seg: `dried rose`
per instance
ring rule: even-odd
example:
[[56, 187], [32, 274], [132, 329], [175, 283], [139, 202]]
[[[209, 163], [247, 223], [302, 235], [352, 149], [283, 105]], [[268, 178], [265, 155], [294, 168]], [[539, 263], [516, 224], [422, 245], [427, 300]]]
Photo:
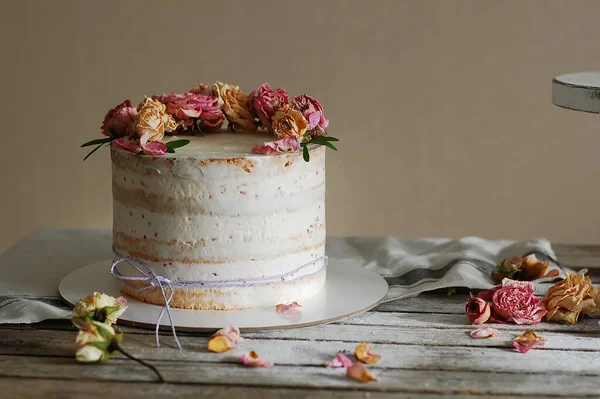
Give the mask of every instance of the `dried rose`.
[[218, 99], [220, 107], [229, 122], [230, 130], [237, 131], [256, 131], [257, 127], [256, 116], [252, 99], [246, 94], [241, 91], [239, 87], [230, 85], [217, 81], [213, 86], [213, 90]]
[[480, 298], [474, 296], [470, 293], [470, 298], [467, 302], [465, 308], [467, 316], [472, 320], [472, 324], [482, 324], [488, 321], [490, 317], [491, 311], [490, 305], [484, 300]]
[[548, 321], [560, 321], [564, 320], [571, 324], [576, 324], [580, 314], [586, 314], [595, 313], [600, 311], [600, 292], [592, 283], [589, 277], [579, 274], [567, 274], [565, 280], [559, 282], [549, 289], [547, 293], [542, 300], [548, 312], [546, 316]]
[[140, 107], [135, 123], [135, 129], [141, 145], [143, 145], [150, 141], [160, 141], [163, 137], [165, 132], [173, 131], [177, 126], [175, 121], [171, 115], [167, 113], [165, 105], [159, 101], [151, 98], [146, 98]]
[[470, 332], [470, 336], [473, 338], [480, 339], [485, 339], [490, 338], [496, 336], [499, 332], [498, 330], [493, 328], [487, 327], [481, 327]]
[[295, 110], [300, 111], [308, 122], [308, 130], [313, 130], [315, 129], [322, 134], [324, 134], [329, 122], [325, 117], [322, 105], [315, 99], [307, 94], [304, 94], [299, 96], [294, 97], [291, 102], [292, 106]]
[[540, 322], [546, 311], [540, 299], [534, 295], [535, 287], [532, 282], [521, 282], [505, 278], [502, 282], [502, 286], [496, 287], [479, 294], [479, 298], [486, 300], [492, 299], [492, 314], [491, 319], [500, 322], [513, 322], [517, 324], [536, 324]]
[[103, 134], [113, 138], [119, 138], [125, 136], [130, 136], [134, 134], [134, 122], [138, 113], [137, 108], [132, 106], [130, 100], [126, 99], [123, 103], [119, 104], [108, 112], [105, 117], [101, 129]]
[[280, 139], [287, 139], [289, 138], [302, 139], [306, 132], [307, 131], [308, 123], [304, 117], [300, 112], [295, 110], [289, 105], [285, 105], [278, 109], [272, 119], [272, 132]]
[[111, 354], [118, 350], [118, 345], [115, 345], [114, 341], [118, 344], [122, 336], [116, 334], [113, 328], [109, 325], [101, 322], [94, 321], [89, 323], [77, 322], [78, 327], [82, 328], [78, 333], [76, 340], [76, 360], [82, 362], [96, 362], [109, 359]]
[[523, 353], [527, 353], [531, 349], [537, 346], [544, 346], [546, 343], [546, 339], [538, 335], [531, 330], [527, 330], [522, 334], [517, 337], [512, 341], [513, 345], [519, 352]]
[[73, 313], [74, 318], [80, 319], [84, 321], [96, 321], [108, 324], [115, 324], [117, 320], [127, 308], [127, 300], [123, 297], [115, 298], [105, 294], [96, 292], [82, 299], [74, 306]]
[[289, 103], [289, 98], [288, 93], [281, 89], [272, 89], [267, 82], [259, 87], [257, 91], [250, 94], [250, 98], [252, 99], [255, 110], [263, 126], [270, 132], [272, 132], [272, 119], [278, 109]]
[[346, 369], [346, 375], [350, 378], [360, 382], [364, 382], [377, 381], [376, 376], [365, 367], [363, 363], [359, 362], [356, 362]]
[[355, 357], [360, 361], [364, 363], [371, 364], [375, 364], [381, 360], [381, 355], [371, 353], [372, 346], [365, 342], [361, 342], [355, 349]]
[[189, 92], [187, 93], [180, 93], [164, 94], [161, 96], [154, 96], [153, 98], [165, 104], [167, 112], [174, 117], [176, 121], [186, 120], [192, 118], [199, 118], [202, 112], [203, 108], [213, 101], [212, 97], [201, 94], [196, 94]]
[[326, 367], [331, 368], [347, 368], [351, 366], [352, 365], [352, 361], [342, 353], [337, 353], [335, 357], [331, 360], [326, 363], [325, 364]]
[[213, 91], [209, 85], [202, 83], [193, 87], [190, 91], [191, 93], [198, 94], [202, 94], [211, 96], [214, 94]]
[[240, 334], [240, 329], [234, 326], [229, 326], [219, 330], [214, 334], [211, 337], [208, 343], [208, 350], [217, 353], [221, 353], [229, 350], [235, 348], [237, 344], [243, 340]]
[[274, 364], [265, 360], [261, 359], [255, 351], [252, 351], [247, 354], [243, 354], [241, 357], [241, 363], [245, 366], [250, 367], [261, 368], [272, 367]]
[[515, 257], [503, 260], [501, 263], [492, 274], [492, 278], [496, 281], [500, 281], [504, 278], [507, 278], [522, 281], [532, 281], [544, 277], [548, 268], [551, 264], [551, 260], [541, 261], [533, 254], [523, 257]]
[[302, 306], [295, 301], [289, 304], [279, 304], [275, 306], [277, 313], [284, 313], [292, 311], [296, 311], [297, 309], [301, 307]]
[[267, 142], [257, 145], [252, 148], [252, 153], [266, 155], [277, 155], [290, 152], [298, 152], [300, 149], [300, 141], [296, 138], [291, 138], [287, 139], [283, 139], [275, 141]]

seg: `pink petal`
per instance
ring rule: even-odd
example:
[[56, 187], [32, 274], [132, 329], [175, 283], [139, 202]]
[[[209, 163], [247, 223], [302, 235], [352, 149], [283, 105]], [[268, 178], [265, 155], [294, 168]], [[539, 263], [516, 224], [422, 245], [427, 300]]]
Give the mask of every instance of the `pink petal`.
[[149, 142], [143, 145], [142, 144], [142, 149], [145, 154], [154, 155], [166, 155], [167, 153], [167, 148], [165, 144], [159, 141], [155, 141], [153, 142]]
[[258, 353], [252, 351], [247, 354], [243, 354], [241, 357], [241, 362], [244, 366], [248, 367], [261, 368], [271, 367], [275, 364], [259, 358]]
[[219, 330], [210, 337], [220, 336], [224, 337], [230, 347], [231, 348], [235, 348], [237, 344], [243, 340], [240, 334], [240, 329], [235, 326], [229, 326]]
[[340, 353], [337, 353], [335, 357], [331, 360], [326, 363], [326, 367], [331, 368], [347, 368], [351, 366], [352, 362], [349, 358], [344, 355]]
[[526, 353], [535, 347], [544, 346], [547, 341], [544, 337], [539, 336], [532, 331], [528, 329], [525, 333], [517, 337], [512, 341], [513, 347], [517, 349], [521, 353]]
[[134, 153], [138, 153], [142, 150], [138, 141], [134, 140], [127, 136], [126, 136], [119, 139], [112, 141], [113, 144], [119, 148]]
[[282, 139], [277, 141], [267, 142], [259, 144], [252, 148], [252, 153], [266, 155], [275, 155], [284, 153], [289, 152], [298, 152], [300, 149], [300, 144], [298, 139], [290, 138], [288, 139]]
[[308, 122], [310, 123], [308, 127], [310, 131], [311, 130], [314, 129], [318, 125], [321, 118], [321, 114], [317, 112], [310, 114]]
[[499, 332], [498, 330], [493, 328], [487, 327], [483, 327], [471, 331], [470, 334], [471, 337], [477, 339], [485, 339], [490, 338], [496, 336]]
[[291, 311], [298, 310], [296, 309], [302, 306], [295, 301], [289, 304], [280, 304], [276, 305], [276, 311], [279, 313], [285, 313]]

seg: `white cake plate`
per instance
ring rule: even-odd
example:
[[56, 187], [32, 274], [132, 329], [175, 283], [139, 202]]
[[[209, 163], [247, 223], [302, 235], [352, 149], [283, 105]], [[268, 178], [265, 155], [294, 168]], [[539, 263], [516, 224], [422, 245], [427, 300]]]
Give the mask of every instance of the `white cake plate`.
[[[388, 285], [380, 275], [361, 267], [329, 258], [325, 287], [315, 296], [298, 302], [303, 306], [299, 310], [283, 314], [277, 313], [273, 307], [234, 311], [190, 310], [171, 308], [175, 326], [178, 331], [214, 331], [229, 325], [234, 325], [245, 331], [297, 328], [332, 322], [364, 312], [376, 306], [382, 302], [388, 291]], [[107, 260], [85, 266], [67, 275], [60, 283], [59, 292], [63, 299], [73, 305], [82, 298], [94, 292], [102, 292], [115, 297], [122, 295], [118, 280], [109, 273], [111, 261]], [[128, 309], [119, 319], [119, 323], [154, 329], [160, 312], [163, 307], [143, 302], [124, 294], [128, 301]], [[161, 328], [170, 328], [169, 319], [165, 313], [161, 322]]]
[[594, 72], [582, 72], [557, 76], [553, 79], [552, 86], [552, 100], [554, 104], [564, 108], [579, 111], [594, 113], [600, 113], [600, 71]]

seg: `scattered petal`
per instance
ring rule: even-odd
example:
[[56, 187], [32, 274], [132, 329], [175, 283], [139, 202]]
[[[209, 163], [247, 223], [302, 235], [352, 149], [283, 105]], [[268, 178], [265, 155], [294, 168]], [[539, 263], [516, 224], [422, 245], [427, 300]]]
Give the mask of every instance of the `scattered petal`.
[[493, 328], [487, 327], [482, 327], [471, 331], [470, 334], [471, 337], [477, 339], [485, 339], [490, 338], [496, 336], [499, 332], [498, 330]]
[[154, 141], [150, 142], [145, 143], [147, 144], [142, 145], [142, 149], [145, 154], [152, 155], [166, 155], [167, 153], [167, 147], [164, 142], [157, 141]]
[[225, 352], [236, 347], [236, 346], [242, 339], [239, 328], [232, 326], [227, 327], [219, 330], [214, 334], [211, 337], [208, 343], [208, 350], [212, 352], [219, 353]]
[[347, 368], [346, 376], [350, 378], [360, 382], [364, 382], [377, 381], [376, 376], [365, 367], [363, 363], [357, 362]]
[[523, 334], [513, 339], [513, 346], [521, 353], [527, 353], [531, 349], [537, 346], [544, 346], [547, 341], [544, 337], [539, 336], [531, 330], [526, 330]]
[[560, 273], [558, 269], [554, 269], [549, 271], [542, 277], [545, 278], [550, 278], [557, 277], [561, 274]]
[[289, 304], [280, 304], [276, 305], [276, 311], [279, 313], [285, 313], [291, 311], [295, 311], [302, 306], [295, 301]]
[[276, 155], [289, 152], [298, 152], [300, 149], [300, 144], [298, 138], [288, 138], [275, 141], [259, 144], [252, 148], [252, 153], [266, 155]]
[[381, 360], [381, 356], [376, 354], [371, 353], [372, 347], [371, 345], [365, 342], [363, 342], [357, 346], [355, 350], [355, 357], [360, 361], [364, 363], [371, 364], [375, 364]]
[[352, 366], [352, 361], [347, 357], [341, 353], [337, 353], [335, 357], [331, 360], [326, 363], [325, 364], [326, 367], [331, 368], [347, 368], [351, 366]]
[[262, 359], [261, 360], [259, 356], [255, 351], [252, 351], [247, 354], [243, 354], [241, 357], [241, 362], [244, 366], [249, 367], [261, 368], [272, 367], [273, 363]]
[[138, 153], [142, 150], [138, 141], [131, 138], [131, 137], [126, 136], [116, 140], [112, 140], [112, 144], [124, 150], [134, 153]]

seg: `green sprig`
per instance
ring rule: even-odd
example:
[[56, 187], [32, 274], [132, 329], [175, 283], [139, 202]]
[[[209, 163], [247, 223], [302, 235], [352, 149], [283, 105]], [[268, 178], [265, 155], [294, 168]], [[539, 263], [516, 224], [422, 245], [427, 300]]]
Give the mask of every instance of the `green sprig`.
[[336, 151], [338, 149], [331, 143], [340, 141], [338, 138], [327, 136], [313, 136], [309, 141], [305, 143], [301, 143], [303, 150], [303, 159], [308, 163], [310, 159], [310, 154], [308, 148], [308, 144], [312, 144], [324, 146]]
[[175, 149], [178, 148], [188, 145], [190, 142], [190, 140], [184, 140], [177, 140], [168, 142], [165, 144], [167, 148], [167, 152], [170, 153], [175, 153]]

